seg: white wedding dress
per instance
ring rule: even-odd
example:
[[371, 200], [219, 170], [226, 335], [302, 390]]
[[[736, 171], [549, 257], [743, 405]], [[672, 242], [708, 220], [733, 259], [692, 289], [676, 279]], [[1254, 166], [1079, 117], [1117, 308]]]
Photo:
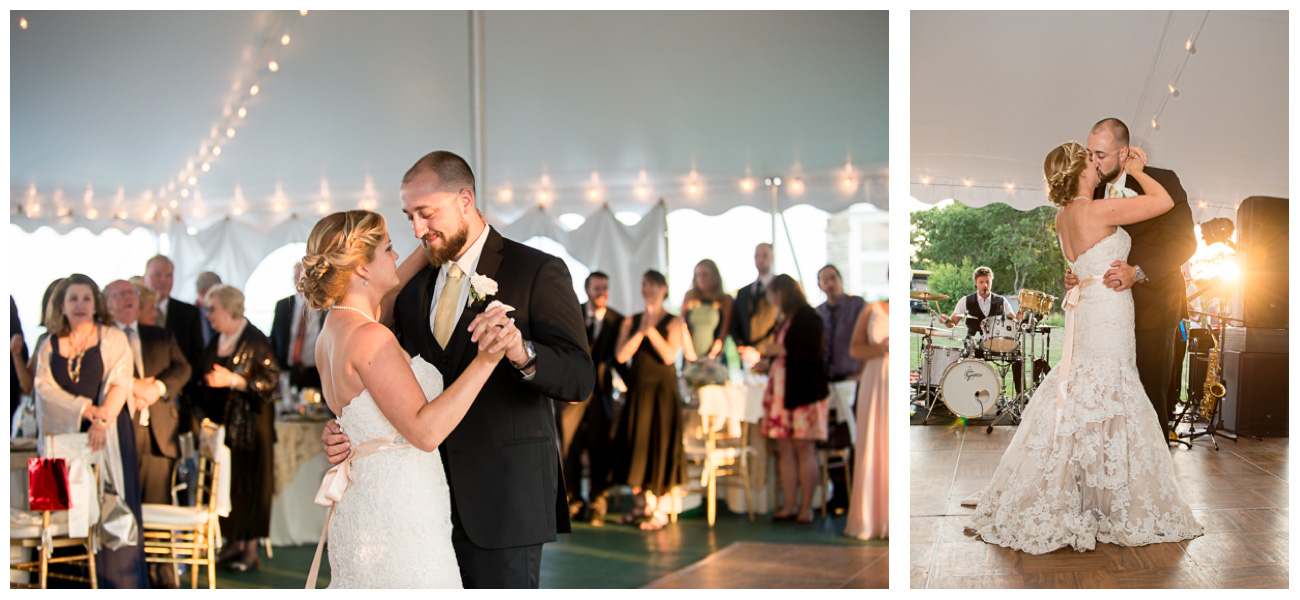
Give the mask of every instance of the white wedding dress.
[[968, 526], [985, 541], [1039, 555], [1069, 546], [1081, 552], [1094, 549], [1098, 541], [1127, 546], [1179, 541], [1199, 536], [1203, 530], [1182, 498], [1158, 418], [1143, 389], [1136, 366], [1132, 291], [1115, 292], [1100, 281], [1114, 260], [1127, 260], [1132, 238], [1121, 228], [1080, 255], [1070, 268], [1081, 280], [1073, 316], [1073, 342], [1069, 364], [1059, 364], [1049, 373], [1028, 404], [1019, 427], [986, 488], [962, 504], [977, 504]]
[[[438, 450], [423, 452], [398, 437], [401, 447], [357, 459], [351, 464], [351, 480], [328, 525], [328, 552], [331, 571], [330, 588], [462, 588], [462, 582], [452, 542], [450, 492]], [[379, 409], [368, 390], [364, 391], [342, 409], [337, 421], [354, 449], [368, 440], [394, 434], [396, 430]], [[410, 363], [427, 401], [432, 399], [443, 391], [443, 378], [436, 368], [417, 356]]]

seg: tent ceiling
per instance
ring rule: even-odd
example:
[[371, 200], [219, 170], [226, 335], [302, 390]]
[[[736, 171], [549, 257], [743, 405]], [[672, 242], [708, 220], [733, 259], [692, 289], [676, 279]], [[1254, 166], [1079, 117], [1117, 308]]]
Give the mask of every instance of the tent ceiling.
[[[1041, 174], [1043, 158], [1051, 148], [1068, 140], [1084, 141], [1092, 124], [1104, 117], [1117, 116], [1129, 124], [1133, 141], [1147, 149], [1153, 165], [1175, 169], [1187, 192], [1198, 222], [1232, 211], [1234, 204], [1249, 195], [1288, 196], [1288, 24], [1286, 12], [1155, 12], [913, 12], [911, 24], [911, 188], [913, 196], [929, 204], [951, 198], [975, 206], [1001, 201], [1025, 209], [1047, 204]], [[1180, 95], [1169, 98], [1156, 131], [1149, 131], [1149, 121], [1168, 92], [1167, 85], [1185, 54], [1185, 42], [1204, 18], [1204, 26], [1177, 86]]]
[[[366, 200], [393, 206], [401, 174], [422, 154], [436, 148], [454, 150], [474, 163], [471, 119], [469, 17], [467, 12], [258, 12], [30, 12], [26, 31], [11, 23], [11, 198], [30, 217], [33, 203], [41, 207], [34, 220], [14, 215], [25, 226], [65, 217], [91, 227], [90, 207], [103, 227], [118, 210], [139, 221], [155, 203], [200, 226], [239, 210], [245, 220], [275, 221], [292, 213], [351, 208]], [[740, 190], [742, 177], [804, 173], [804, 196], [782, 199], [835, 209], [858, 201], [885, 203], [887, 140], [887, 19], [884, 12], [664, 12], [487, 12], [484, 19], [486, 165], [479, 195], [498, 216], [512, 218], [542, 201], [555, 213], [590, 213], [602, 203], [643, 214], [661, 196], [671, 208], [687, 207], [714, 215], [739, 204], [770, 207], [770, 195]], [[204, 174], [199, 151], [215, 127], [223, 150]], [[226, 139], [223, 108], [243, 105], [249, 114], [234, 119], [235, 138]], [[179, 197], [188, 175], [178, 178], [193, 159], [197, 182], [190, 197]], [[257, 68], [260, 94], [244, 97]], [[693, 171], [699, 194], [686, 193]], [[274, 74], [264, 68], [271, 57], [280, 65]], [[277, 43], [282, 32], [292, 35], [288, 46]]]

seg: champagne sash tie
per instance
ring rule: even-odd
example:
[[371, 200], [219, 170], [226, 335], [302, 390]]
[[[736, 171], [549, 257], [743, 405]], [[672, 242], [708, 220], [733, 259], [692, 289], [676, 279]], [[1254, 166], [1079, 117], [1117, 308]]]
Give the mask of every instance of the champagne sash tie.
[[326, 473], [314, 502], [330, 509], [315, 553], [306, 584], [305, 589], [315, 589], [322, 552], [327, 538], [329, 522], [337, 505], [342, 499], [350, 482], [350, 466], [353, 461], [384, 451], [407, 447], [407, 443], [399, 440], [398, 434], [394, 433], [386, 436], [369, 440], [356, 447], [343, 462], [333, 467]]
[[1055, 436], [1063, 419], [1063, 412], [1065, 405], [1067, 387], [1071, 367], [1076, 323], [1076, 309], [1080, 300], [1082, 288], [1102, 282], [1102, 276], [1097, 275], [1080, 279], [1079, 284], [1066, 292], [1063, 304], [1066, 316], [1064, 347], [1061, 361], [1057, 364], [1056, 369], [1060, 370], [1060, 376], [1058, 380], [1058, 396], [1055, 408], [1055, 422], [1053, 432]]

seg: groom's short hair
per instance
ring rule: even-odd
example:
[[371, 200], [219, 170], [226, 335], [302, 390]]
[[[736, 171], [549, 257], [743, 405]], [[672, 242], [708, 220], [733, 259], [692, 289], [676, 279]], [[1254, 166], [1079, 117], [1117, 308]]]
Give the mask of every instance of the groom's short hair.
[[1101, 131], [1103, 129], [1109, 129], [1112, 133], [1117, 143], [1122, 147], [1128, 147], [1130, 139], [1129, 130], [1125, 123], [1117, 118], [1106, 118], [1096, 123], [1090, 131], [1094, 133]]
[[458, 192], [465, 187], [475, 192], [475, 181], [473, 172], [465, 160], [460, 156], [448, 151], [434, 151], [422, 157], [407, 171], [402, 180], [403, 185], [409, 184], [417, 177], [426, 172], [433, 172], [437, 180], [435, 186], [440, 191], [447, 191]]

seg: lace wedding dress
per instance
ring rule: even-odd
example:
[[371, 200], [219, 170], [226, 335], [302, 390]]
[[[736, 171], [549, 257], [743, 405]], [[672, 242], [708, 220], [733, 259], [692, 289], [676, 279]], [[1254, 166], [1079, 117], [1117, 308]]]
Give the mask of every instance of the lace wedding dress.
[[1136, 366], [1132, 291], [1116, 292], [1102, 284], [1102, 277], [1114, 260], [1127, 260], [1132, 238], [1121, 228], [1080, 255], [1071, 267], [1082, 283], [1066, 297], [1066, 304], [1078, 304], [1067, 315], [1066, 354], [1045, 379], [1028, 404], [1021, 423], [985, 490], [962, 503], [977, 505], [967, 526], [985, 541], [1034, 554], [1048, 553], [1068, 545], [1081, 552], [1094, 549], [1098, 541], [1128, 546], [1181, 541], [1203, 533], [1180, 493], [1169, 452], [1156, 414], [1145, 393]]
[[[399, 447], [356, 459], [350, 467], [351, 482], [341, 500], [336, 504], [328, 530], [328, 552], [331, 571], [330, 588], [462, 588], [462, 582], [451, 538], [450, 493], [439, 451], [423, 452], [396, 436]], [[395, 434], [396, 430], [379, 409], [368, 390], [364, 391], [342, 409], [337, 421], [354, 449], [369, 440]], [[410, 363], [427, 401], [443, 391], [443, 377], [436, 368], [417, 356]]]

